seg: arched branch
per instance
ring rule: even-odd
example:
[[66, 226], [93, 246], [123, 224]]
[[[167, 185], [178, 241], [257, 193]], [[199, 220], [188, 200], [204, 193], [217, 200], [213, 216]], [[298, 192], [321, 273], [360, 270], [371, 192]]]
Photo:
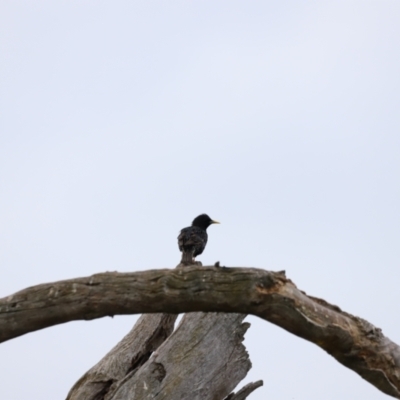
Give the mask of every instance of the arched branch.
[[282, 273], [249, 268], [204, 267], [194, 266], [169, 270], [154, 270], [123, 274], [115, 272], [97, 274], [90, 277], [74, 279], [35, 286], [0, 300], [0, 341], [4, 341], [32, 331], [73, 320], [98, 318], [120, 314], [155, 313], [178, 313], [200, 311], [252, 314], [275, 324], [294, 334], [314, 343], [326, 351], [344, 365], [353, 370], [382, 391], [396, 398], [400, 398], [400, 348], [383, 335], [380, 329], [360, 318], [353, 316], [322, 300], [308, 296], [300, 290]]

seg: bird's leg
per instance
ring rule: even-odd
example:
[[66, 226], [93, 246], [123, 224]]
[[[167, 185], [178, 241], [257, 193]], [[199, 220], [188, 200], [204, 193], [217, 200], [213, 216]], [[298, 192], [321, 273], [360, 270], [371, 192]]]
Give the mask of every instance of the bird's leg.
[[191, 259], [191, 264], [195, 264], [196, 262], [195, 263], [194, 250], [195, 252], [194, 248], [193, 248], [190, 253]]
[[190, 250], [192, 251], [184, 252], [186, 251], [182, 252], [182, 255], [181, 264], [188, 265], [190, 265], [195, 264], [194, 257], [193, 258], [194, 249]]
[[[193, 257], [192, 260], [192, 264], [200, 266], [202, 266], [202, 263], [199, 261], [195, 261], [195, 257]], [[193, 252], [194, 254], [194, 251]]]

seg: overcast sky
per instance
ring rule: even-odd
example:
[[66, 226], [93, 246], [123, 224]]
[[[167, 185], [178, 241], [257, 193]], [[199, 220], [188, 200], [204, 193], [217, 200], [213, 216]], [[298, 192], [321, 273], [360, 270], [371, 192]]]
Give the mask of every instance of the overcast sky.
[[[400, 344], [400, 1], [393, 1], [106, 1], [2, 1], [0, 5], [0, 298], [31, 285], [111, 270], [126, 271], [175, 267], [181, 257], [176, 242], [178, 231], [203, 211], [223, 224], [210, 227], [208, 248], [200, 258], [204, 265], [218, 260], [225, 265], [284, 270], [300, 289], [333, 303], [383, 329], [385, 335]], [[136, 319], [135, 315], [84, 322], [74, 322], [35, 332], [0, 345], [0, 398], [7, 400], [36, 400], [63, 399], [74, 382], [128, 332]], [[385, 395], [315, 346], [257, 318], [248, 318], [252, 325], [245, 342], [254, 366], [245, 381], [263, 379], [265, 385], [250, 396], [252, 400], [323, 400], [384, 399]]]

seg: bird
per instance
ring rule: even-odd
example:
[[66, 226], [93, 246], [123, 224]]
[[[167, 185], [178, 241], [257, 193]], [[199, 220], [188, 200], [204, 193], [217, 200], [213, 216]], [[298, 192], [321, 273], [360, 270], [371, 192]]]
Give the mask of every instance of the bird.
[[211, 219], [207, 214], [201, 214], [194, 219], [191, 226], [182, 229], [178, 237], [178, 245], [179, 249], [182, 253], [181, 264], [189, 265], [195, 263], [195, 257], [203, 253], [207, 242], [208, 237], [206, 229], [212, 224], [219, 224], [219, 222]]

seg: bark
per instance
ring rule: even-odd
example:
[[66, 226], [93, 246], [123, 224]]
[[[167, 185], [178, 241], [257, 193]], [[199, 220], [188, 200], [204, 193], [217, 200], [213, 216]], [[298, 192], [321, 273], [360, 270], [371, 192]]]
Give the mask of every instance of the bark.
[[97, 274], [87, 278], [80, 278], [32, 287], [0, 300], [0, 341], [4, 341], [22, 334], [56, 324], [78, 319], [92, 319], [109, 315], [164, 312], [173, 313], [200, 311], [252, 314], [271, 322], [298, 336], [315, 343], [334, 357], [341, 363], [356, 372], [383, 392], [400, 399], [400, 348], [383, 335], [380, 329], [360, 318], [353, 316], [322, 300], [308, 296], [297, 288], [284, 274], [249, 268], [197, 267], [172, 270], [155, 270], [124, 274], [114, 273]]
[[263, 380], [258, 380], [260, 381], [253, 382], [248, 384], [236, 393], [233, 393], [228, 396], [225, 400], [245, 400], [254, 390], [263, 385]]
[[[67, 400], [138, 400], [150, 398], [161, 400], [195, 399], [202, 400], [223, 399], [244, 378], [251, 366], [247, 353], [242, 343], [243, 336], [249, 325], [248, 323], [241, 323], [246, 315], [213, 313], [193, 313], [185, 315], [176, 331], [170, 336], [176, 316], [165, 314], [143, 315], [132, 329], [119, 344], [112, 349], [105, 357], [78, 380], [67, 396]], [[256, 383], [247, 385], [235, 395], [231, 394], [227, 399], [234, 400], [244, 399], [254, 390], [263, 384], [261, 380]]]
[[100, 361], [80, 378], [78, 382], [74, 385], [67, 396], [67, 400], [98, 400], [103, 399], [106, 394], [114, 390], [118, 383], [130, 373], [137, 370], [149, 359], [151, 354], [163, 343], [172, 332], [177, 315], [173, 314], [151, 314], [147, 315], [142, 315], [129, 333]]
[[205, 400], [224, 399], [246, 375], [251, 366], [246, 350], [242, 344], [243, 336], [249, 325], [242, 322], [246, 315], [239, 314], [202, 313], [192, 313], [184, 316], [177, 330], [159, 348], [139, 370], [126, 377], [113, 393], [107, 396], [106, 400], [142, 400], [146, 399], [169, 400], [183, 400], [187, 399], [198, 400]]

